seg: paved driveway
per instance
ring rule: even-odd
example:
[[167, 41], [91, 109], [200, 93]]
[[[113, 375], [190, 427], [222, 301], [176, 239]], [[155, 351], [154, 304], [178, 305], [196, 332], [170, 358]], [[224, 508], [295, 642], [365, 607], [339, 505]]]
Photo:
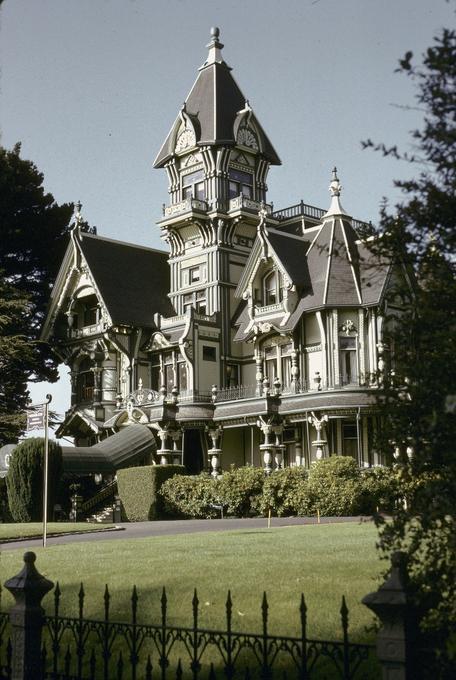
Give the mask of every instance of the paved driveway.
[[[80, 542], [128, 539], [202, 532], [234, 530], [253, 528], [267, 528], [267, 518], [257, 518], [241, 519], [233, 518], [231, 519], [193, 520], [175, 520], [129, 523], [118, 524], [119, 530], [113, 531], [99, 532], [51, 537], [47, 539], [48, 546]], [[317, 524], [317, 518], [311, 517], [307, 518], [272, 518], [271, 527]], [[28, 549], [42, 546], [41, 539], [28, 540], [0, 544], [1, 550]], [[369, 518], [355, 517], [321, 518], [321, 524], [348, 522], [354, 522], [367, 521]]]

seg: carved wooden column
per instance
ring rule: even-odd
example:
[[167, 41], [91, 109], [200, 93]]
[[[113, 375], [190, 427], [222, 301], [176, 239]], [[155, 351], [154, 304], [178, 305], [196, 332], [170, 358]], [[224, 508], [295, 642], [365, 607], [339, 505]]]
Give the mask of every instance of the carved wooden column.
[[273, 428], [274, 436], [275, 434], [274, 455], [275, 469], [278, 470], [283, 468], [283, 457], [285, 446], [282, 442], [281, 438], [283, 433], [283, 425], [278, 425]]
[[219, 440], [221, 436], [222, 432], [222, 428], [215, 426], [208, 426], [207, 431], [211, 440], [212, 446], [208, 451], [209, 465], [211, 469], [211, 476], [215, 479], [219, 476], [220, 472], [220, 458], [223, 450], [219, 446]]
[[264, 470], [268, 476], [272, 471], [272, 465], [274, 445], [271, 440], [271, 438], [273, 431], [273, 425], [267, 422], [260, 418], [257, 422], [258, 427], [260, 428], [264, 436], [264, 443], [259, 446], [260, 450], [263, 454]]
[[257, 386], [256, 391], [257, 396], [261, 396], [263, 393], [263, 370], [261, 354], [258, 348], [255, 352], [256, 374], [256, 382]]
[[159, 464], [164, 465], [169, 464], [169, 460], [173, 453], [171, 449], [167, 447], [167, 442], [169, 433], [167, 428], [160, 428], [157, 432], [161, 442], [160, 450], [159, 448], [156, 453], [159, 457]]

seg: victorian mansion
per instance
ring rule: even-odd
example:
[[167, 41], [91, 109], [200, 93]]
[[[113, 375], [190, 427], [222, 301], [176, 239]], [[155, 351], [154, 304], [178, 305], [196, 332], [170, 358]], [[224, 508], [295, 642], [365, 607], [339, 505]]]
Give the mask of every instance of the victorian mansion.
[[267, 471], [282, 466], [309, 466], [314, 459], [334, 454], [351, 455], [364, 467], [381, 463], [372, 443], [377, 426], [376, 403], [387, 293], [404, 271], [377, 259], [369, 250], [365, 224], [352, 218], [340, 204], [341, 186], [335, 169], [331, 172], [329, 205], [322, 209], [302, 202], [274, 211], [267, 196], [267, 178], [270, 165], [280, 165], [280, 158], [224, 60], [218, 29], [212, 29], [209, 53], [153, 164], [167, 172], [169, 199], [158, 225], [167, 250], [157, 250], [98, 236], [85, 229], [77, 210], [68, 248], [55, 284], [42, 336], [69, 367], [71, 376], [71, 405], [57, 434], [75, 437], [76, 448], [65, 450], [66, 468], [83, 473], [110, 472], [129, 464], [183, 462], [191, 473], [207, 469], [216, 474], [232, 465], [263, 466]]

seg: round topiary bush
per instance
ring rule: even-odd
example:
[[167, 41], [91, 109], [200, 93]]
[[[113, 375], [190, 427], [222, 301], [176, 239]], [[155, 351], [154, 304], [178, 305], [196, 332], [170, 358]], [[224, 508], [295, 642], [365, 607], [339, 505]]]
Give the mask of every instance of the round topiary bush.
[[[7, 477], [7, 487], [9, 508], [14, 521], [19, 522], [42, 521], [43, 512], [44, 438], [31, 438], [25, 440], [14, 449], [11, 459]], [[49, 446], [48, 493], [48, 513], [50, 518], [59, 486], [62, 468], [62, 454], [60, 445], [51, 440]]]

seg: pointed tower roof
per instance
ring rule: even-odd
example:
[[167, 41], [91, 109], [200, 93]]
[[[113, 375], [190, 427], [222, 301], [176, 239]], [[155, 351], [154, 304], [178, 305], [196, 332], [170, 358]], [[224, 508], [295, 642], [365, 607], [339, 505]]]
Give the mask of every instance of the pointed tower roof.
[[314, 292], [318, 287], [318, 296], [321, 300], [321, 304], [330, 306], [345, 305], [357, 305], [363, 302], [361, 292], [358, 249], [356, 245], [357, 235], [352, 226], [350, 217], [343, 208], [340, 202], [341, 186], [335, 167], [332, 172], [332, 179], [329, 189], [331, 196], [331, 203], [329, 209], [322, 218], [323, 222], [321, 229], [309, 248], [308, 255], [309, 268], [313, 274]]
[[195, 142], [198, 146], [215, 145], [235, 145], [237, 131], [242, 121], [252, 123], [258, 135], [259, 152], [272, 164], [279, 165], [281, 162], [269, 139], [256, 118], [249, 104], [231, 74], [231, 69], [222, 57], [223, 44], [219, 40], [220, 30], [212, 27], [208, 57], [200, 69], [196, 80], [180, 112], [154, 162], [154, 168], [162, 167], [174, 154], [177, 134], [182, 124], [190, 126], [195, 136]]

